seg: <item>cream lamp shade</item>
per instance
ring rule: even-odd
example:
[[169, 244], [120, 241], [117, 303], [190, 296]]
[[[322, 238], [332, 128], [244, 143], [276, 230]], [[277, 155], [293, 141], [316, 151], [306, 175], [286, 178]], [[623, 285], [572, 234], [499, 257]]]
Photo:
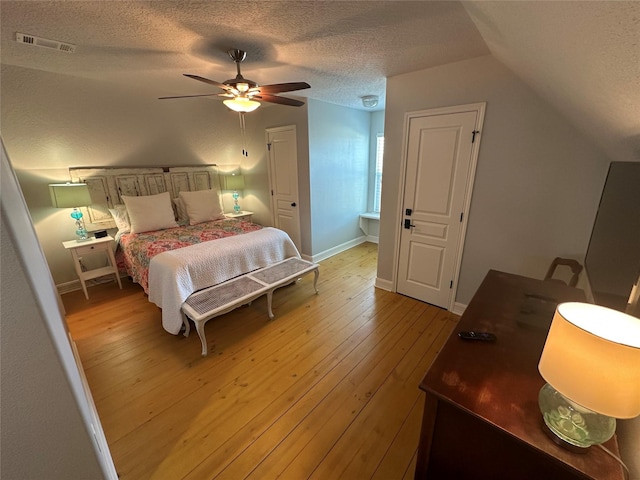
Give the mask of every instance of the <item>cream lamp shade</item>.
[[86, 230], [82, 212], [77, 207], [92, 205], [92, 202], [89, 190], [87, 185], [83, 183], [66, 183], [64, 184], [50, 184], [49, 188], [52, 205], [57, 208], [74, 208], [71, 217], [76, 221], [76, 234], [78, 237], [77, 241], [85, 241], [89, 239], [87, 230]]
[[582, 303], [562, 303], [557, 307], [539, 363], [539, 371], [546, 382], [568, 399], [592, 411], [614, 418], [632, 418], [640, 415], [640, 319], [621, 312], [600, 306]]
[[90, 193], [87, 185], [82, 183], [67, 183], [63, 184], [50, 184], [49, 188], [52, 206], [58, 208], [74, 208], [82, 206], [87, 206], [92, 204]]
[[227, 175], [222, 177], [222, 181], [223, 185], [222, 186], [223, 190], [233, 190], [231, 191], [243, 190], [245, 186], [244, 183], [244, 179], [242, 175], [237, 174], [233, 175]]

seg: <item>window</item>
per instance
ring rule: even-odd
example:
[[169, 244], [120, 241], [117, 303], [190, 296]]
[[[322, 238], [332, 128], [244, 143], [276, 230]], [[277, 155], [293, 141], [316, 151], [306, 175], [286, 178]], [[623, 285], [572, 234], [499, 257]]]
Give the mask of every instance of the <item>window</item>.
[[380, 212], [381, 196], [381, 189], [383, 164], [384, 142], [384, 134], [377, 134], [376, 151], [374, 183], [373, 198], [373, 212], [378, 213]]

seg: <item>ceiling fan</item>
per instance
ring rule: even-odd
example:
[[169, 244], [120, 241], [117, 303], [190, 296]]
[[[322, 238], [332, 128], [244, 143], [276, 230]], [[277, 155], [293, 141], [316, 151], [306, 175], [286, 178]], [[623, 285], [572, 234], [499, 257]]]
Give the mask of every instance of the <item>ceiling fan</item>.
[[261, 104], [256, 100], [291, 106], [302, 106], [305, 102], [289, 98], [277, 96], [276, 94], [310, 88], [309, 84], [305, 82], [293, 82], [259, 86], [256, 82], [242, 77], [240, 63], [245, 60], [247, 52], [237, 49], [232, 49], [227, 51], [232, 60], [236, 63], [237, 73], [236, 77], [220, 83], [197, 75], [183, 74], [188, 77], [222, 89], [223, 93], [161, 97], [159, 99], [167, 99], [210, 96], [228, 97], [223, 103], [232, 110], [242, 113], [250, 112], [258, 108]]

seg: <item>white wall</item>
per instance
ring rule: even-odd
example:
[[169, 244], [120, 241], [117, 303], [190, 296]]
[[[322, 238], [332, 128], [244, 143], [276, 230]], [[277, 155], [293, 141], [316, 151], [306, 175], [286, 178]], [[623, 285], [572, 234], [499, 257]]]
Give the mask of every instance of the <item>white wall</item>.
[[[356, 213], [366, 210], [360, 199], [367, 176], [362, 161], [368, 153], [369, 113], [315, 101], [315, 109], [268, 105], [246, 117], [248, 157], [243, 157], [238, 115], [229, 111], [219, 100], [204, 98], [158, 100], [141, 90], [120, 88], [108, 83], [11, 66], [1, 65], [0, 118], [6, 145], [15, 168], [40, 240], [56, 284], [75, 282], [76, 277], [70, 257], [60, 243], [74, 237], [75, 228], [68, 211], [51, 208], [47, 184], [69, 180], [68, 168], [72, 166], [145, 166], [202, 164], [241, 165], [247, 183], [241, 201], [242, 208], [255, 212], [254, 220], [264, 225], [271, 225], [265, 128], [294, 124], [297, 128], [302, 253], [308, 256], [359, 236]], [[329, 164], [349, 159], [349, 175], [360, 176], [360, 183], [349, 181], [349, 189], [341, 189], [341, 206], [333, 194], [336, 186], [327, 176]], [[315, 230], [317, 246], [312, 253], [312, 206], [310, 177], [315, 178], [316, 203], [314, 212], [320, 215]], [[314, 119], [316, 172], [311, 176], [308, 114]], [[338, 217], [331, 217], [329, 213], [338, 212]]]
[[296, 126], [296, 138], [298, 162], [298, 185], [299, 193], [298, 204], [301, 226], [301, 254], [311, 256], [311, 234], [309, 178], [308, 108], [306, 104], [300, 107], [293, 107], [273, 105], [264, 106], [246, 117], [246, 125], [249, 142], [248, 148], [249, 154], [242, 162], [242, 168], [246, 182], [246, 188], [244, 192], [244, 206], [248, 210], [255, 212], [254, 221], [263, 225], [272, 225], [268, 172], [268, 153], [266, 145], [266, 129], [292, 125]]
[[309, 100], [309, 164], [312, 234], [312, 253], [316, 255], [359, 238], [362, 234], [358, 226], [359, 214], [366, 211], [369, 165], [370, 112], [353, 109], [313, 100]]
[[[384, 171], [378, 277], [391, 282], [394, 270], [393, 261], [395, 230], [398, 224], [399, 167], [402, 151], [404, 112], [485, 101], [487, 105], [460, 279], [457, 301], [466, 305], [490, 268], [542, 279], [554, 256], [584, 258], [610, 160], [592, 142], [573, 127], [550, 105], [541, 99], [505, 67], [489, 56], [389, 78], [387, 82]], [[622, 456], [632, 471], [631, 480], [640, 480], [640, 417], [632, 420], [619, 421], [618, 435]]]
[[404, 113], [410, 111], [480, 102], [487, 102], [477, 170], [456, 302], [467, 304], [490, 268], [542, 279], [552, 259], [557, 256], [582, 258], [586, 250], [609, 160], [594, 145], [505, 67], [491, 56], [487, 56], [389, 78], [387, 82], [384, 171], [378, 273], [379, 279], [392, 281], [395, 270], [393, 256], [396, 249], [395, 234], [400, 225], [399, 184], [399, 167], [402, 153]]
[[[69, 181], [68, 168], [72, 166], [135, 166], [190, 165], [209, 163], [242, 165], [250, 169], [253, 156], [243, 159], [238, 115], [230, 111], [218, 100], [205, 98], [158, 100], [142, 90], [118, 88], [108, 83], [5, 65], [0, 66], [0, 120], [6, 147], [12, 159], [40, 241], [57, 285], [77, 280], [69, 253], [63, 249], [61, 242], [75, 237], [75, 227], [69, 211], [51, 208], [47, 184], [54, 182]], [[266, 165], [260, 165], [258, 176], [249, 175], [246, 195], [253, 198], [242, 206], [247, 209], [257, 208], [257, 219], [268, 224], [268, 185], [266, 178]], [[246, 125], [250, 135], [257, 135], [257, 140], [249, 138], [250, 154], [259, 157], [264, 150], [264, 131], [248, 116]], [[295, 115], [293, 108], [277, 105], [264, 109], [263, 118], [273, 115], [292, 115], [297, 123], [306, 112], [303, 108]], [[306, 122], [298, 130], [306, 131]]]
[[[302, 254], [312, 255], [312, 208], [310, 171], [308, 114], [314, 119], [316, 170], [315, 193], [318, 200], [313, 213], [319, 213], [315, 253], [334, 246], [360, 235], [352, 208], [363, 211], [367, 208], [360, 203], [362, 182], [366, 183], [366, 170], [362, 171], [362, 161], [368, 153], [369, 113], [319, 102], [309, 114], [308, 105], [298, 108], [270, 104], [246, 117], [248, 157], [243, 157], [238, 114], [229, 111], [218, 99], [206, 98], [159, 100], [136, 88], [126, 89], [104, 82], [33, 70], [15, 66], [1, 65], [0, 76], [0, 119], [6, 146], [15, 168], [40, 240], [56, 284], [77, 281], [69, 253], [60, 244], [75, 237], [75, 228], [69, 211], [51, 208], [47, 184], [69, 181], [68, 168], [74, 166], [148, 166], [214, 163], [221, 165], [241, 165], [247, 185], [242, 194], [241, 204], [244, 209], [254, 211], [256, 222], [271, 226], [270, 195], [268, 182], [265, 128], [294, 124], [297, 128]], [[345, 207], [336, 205], [335, 183], [327, 181], [328, 162], [339, 162], [349, 158], [349, 175], [362, 175], [360, 184], [349, 180], [349, 189], [341, 189]], [[337, 212], [338, 216], [330, 219], [329, 212]]]
[[108, 451], [98, 423], [84, 394], [78, 368], [73, 357], [52, 280], [36, 240], [25, 205], [2, 149], [2, 209], [0, 233], [0, 290], [1, 316], [0, 376], [2, 387], [0, 391], [1, 418], [0, 440], [2, 452], [0, 466], [2, 478], [12, 479], [90, 480], [104, 478], [108, 471], [112, 478], [117, 478], [110, 459], [104, 458], [104, 473], [86, 422], [95, 424], [104, 451]]

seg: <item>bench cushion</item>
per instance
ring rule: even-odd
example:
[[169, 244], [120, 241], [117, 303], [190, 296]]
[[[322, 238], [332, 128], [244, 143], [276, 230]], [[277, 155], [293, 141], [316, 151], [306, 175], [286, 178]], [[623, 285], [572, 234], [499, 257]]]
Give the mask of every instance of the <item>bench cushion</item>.
[[267, 290], [265, 286], [246, 275], [237, 278], [192, 294], [185, 302], [183, 309], [192, 320], [200, 320], [205, 317], [214, 316], [217, 311], [221, 309], [225, 309], [232, 305], [242, 303], [243, 299], [253, 295], [262, 291], [263, 293]]

